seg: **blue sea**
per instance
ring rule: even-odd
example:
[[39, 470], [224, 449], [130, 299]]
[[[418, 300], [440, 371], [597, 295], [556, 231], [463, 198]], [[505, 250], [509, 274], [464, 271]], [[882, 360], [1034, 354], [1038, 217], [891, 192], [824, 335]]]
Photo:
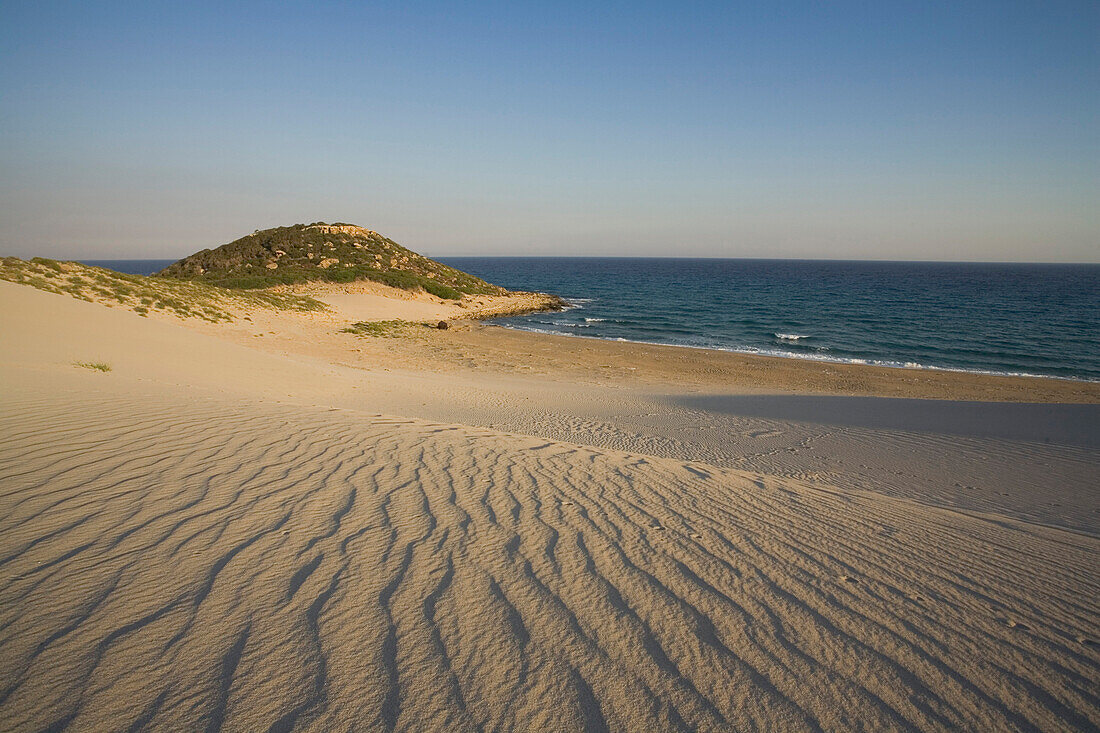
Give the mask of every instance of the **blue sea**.
[[[534, 314], [495, 321], [510, 328], [594, 338], [678, 345], [824, 361], [1007, 374], [1040, 375], [1100, 382], [1100, 265], [927, 263], [722, 259], [583, 258], [439, 258], [442, 262], [508, 288], [556, 293], [573, 306], [565, 312]], [[131, 272], [151, 272], [170, 263], [161, 261], [92, 262]]]
[[500, 320], [501, 325], [541, 332], [685, 346], [827, 361], [1100, 380], [1100, 265], [923, 263], [725, 259], [512, 258], [446, 258], [445, 263], [509, 288], [553, 292], [575, 305], [564, 313], [536, 314]]
[[148, 275], [163, 269], [177, 260], [149, 259], [128, 259], [126, 260], [81, 260], [83, 264], [109, 269], [127, 274]]

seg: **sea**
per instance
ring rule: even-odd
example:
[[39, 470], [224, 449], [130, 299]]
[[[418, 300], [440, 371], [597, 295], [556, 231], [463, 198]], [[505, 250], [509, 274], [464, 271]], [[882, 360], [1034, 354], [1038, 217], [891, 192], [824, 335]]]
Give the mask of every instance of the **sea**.
[[[493, 322], [514, 329], [591, 338], [673, 345], [830, 362], [1100, 381], [1100, 265], [656, 258], [444, 257], [439, 261], [510, 289], [551, 292], [569, 301], [568, 310], [500, 319]], [[124, 272], [147, 274], [171, 263], [161, 260], [89, 261]]]

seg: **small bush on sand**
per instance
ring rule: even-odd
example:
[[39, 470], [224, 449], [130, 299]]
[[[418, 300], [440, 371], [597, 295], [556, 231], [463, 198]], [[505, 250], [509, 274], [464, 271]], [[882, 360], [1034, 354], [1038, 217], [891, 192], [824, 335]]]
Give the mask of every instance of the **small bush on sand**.
[[412, 327], [424, 325], [409, 321], [397, 320], [362, 322], [357, 323], [341, 330], [345, 333], [350, 333], [361, 336], [395, 338], [408, 335]]
[[109, 364], [101, 362], [91, 362], [80, 361], [74, 362], [74, 366], [87, 369], [106, 373], [112, 371], [112, 368]]

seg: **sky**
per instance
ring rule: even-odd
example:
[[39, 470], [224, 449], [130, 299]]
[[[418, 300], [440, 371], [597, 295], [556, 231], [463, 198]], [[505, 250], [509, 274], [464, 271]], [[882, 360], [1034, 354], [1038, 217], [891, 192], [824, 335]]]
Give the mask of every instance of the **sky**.
[[545, 2], [537, 3], [61, 2], [0, 0], [0, 255], [66, 258], [176, 258], [269, 227], [318, 221], [359, 223], [425, 255], [577, 255], [1098, 262], [1100, 254], [1100, 2]]

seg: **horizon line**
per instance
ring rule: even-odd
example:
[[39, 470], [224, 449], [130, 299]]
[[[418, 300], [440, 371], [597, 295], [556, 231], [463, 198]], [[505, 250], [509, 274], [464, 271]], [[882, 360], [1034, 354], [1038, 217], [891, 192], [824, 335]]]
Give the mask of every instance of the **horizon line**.
[[[791, 262], [840, 262], [863, 263], [930, 264], [1017, 265], [1071, 265], [1100, 266], [1100, 261], [1043, 261], [1021, 260], [926, 260], [871, 258], [787, 257], [735, 257], [704, 255], [696, 256], [646, 255], [542, 255], [426, 254], [420, 253], [427, 258], [436, 260], [449, 259], [609, 259], [634, 260], [725, 260]], [[94, 262], [161, 261], [174, 262], [191, 255], [185, 255], [181, 258], [161, 257], [118, 257], [46, 258], [61, 261], [71, 261], [83, 263]]]

